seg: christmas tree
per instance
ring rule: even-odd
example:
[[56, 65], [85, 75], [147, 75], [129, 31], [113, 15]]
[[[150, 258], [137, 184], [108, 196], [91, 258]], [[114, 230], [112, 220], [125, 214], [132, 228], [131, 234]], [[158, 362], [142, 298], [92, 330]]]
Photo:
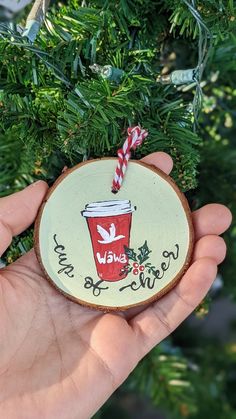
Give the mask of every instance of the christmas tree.
[[[27, 17], [32, 5], [14, 15], [2, 7], [0, 29], [0, 197], [12, 193], [39, 179], [46, 180], [51, 186], [65, 166], [70, 167], [84, 160], [104, 156], [116, 156], [117, 149], [121, 146], [128, 126], [139, 124], [150, 132], [148, 138], [133, 156], [138, 159], [147, 154], [156, 151], [167, 151], [174, 160], [173, 178], [186, 194], [193, 209], [209, 202], [220, 202], [228, 205], [235, 216], [236, 210], [236, 159], [235, 144], [236, 66], [235, 6], [232, 0], [223, 1], [129, 0], [103, 1], [99, 0], [87, 1], [69, 0], [65, 2], [55, 2], [47, 9], [36, 13], [34, 23]], [[124, 385], [120, 392], [144, 392], [154, 403], [170, 410], [169, 417], [212, 418], [236, 418], [236, 405], [233, 397], [235, 385], [235, 345], [222, 345], [216, 354], [213, 342], [198, 341], [184, 325], [175, 336], [154, 350], [142, 362]], [[221, 292], [236, 299], [236, 286], [232, 281], [236, 258], [236, 228], [234, 224], [226, 239], [230, 243], [228, 259], [221, 268], [223, 286]], [[32, 228], [14, 240], [2, 259], [8, 264], [32, 246]], [[208, 309], [208, 301], [204, 301], [197, 314], [204, 314]], [[110, 404], [98, 413], [98, 417], [107, 417]], [[182, 337], [189, 332], [189, 340]], [[201, 351], [202, 344], [206, 351]]]

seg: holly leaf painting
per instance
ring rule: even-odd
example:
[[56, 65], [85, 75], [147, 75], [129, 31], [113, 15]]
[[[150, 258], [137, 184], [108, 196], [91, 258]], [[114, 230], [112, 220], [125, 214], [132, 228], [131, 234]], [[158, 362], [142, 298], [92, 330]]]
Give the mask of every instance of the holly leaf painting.
[[143, 264], [149, 257], [149, 253], [150, 255], [151, 251], [148, 247], [147, 242], [146, 240], [143, 245], [139, 248], [138, 249], [140, 252], [138, 256], [137, 257], [139, 261], [140, 264]]
[[125, 253], [129, 260], [137, 261], [137, 256], [134, 250], [135, 249], [129, 248], [126, 246], [124, 246], [124, 249]]

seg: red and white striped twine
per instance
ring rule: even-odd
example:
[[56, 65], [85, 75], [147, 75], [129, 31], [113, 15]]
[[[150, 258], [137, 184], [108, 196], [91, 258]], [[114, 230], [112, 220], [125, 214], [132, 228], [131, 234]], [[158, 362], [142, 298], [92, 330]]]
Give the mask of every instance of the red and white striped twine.
[[141, 145], [144, 140], [148, 135], [147, 131], [138, 126], [134, 127], [129, 127], [127, 131], [128, 132], [128, 136], [124, 143], [123, 147], [117, 151], [118, 157], [118, 161], [115, 173], [112, 184], [112, 192], [117, 193], [121, 187], [131, 154], [131, 150], [135, 150], [139, 146]]

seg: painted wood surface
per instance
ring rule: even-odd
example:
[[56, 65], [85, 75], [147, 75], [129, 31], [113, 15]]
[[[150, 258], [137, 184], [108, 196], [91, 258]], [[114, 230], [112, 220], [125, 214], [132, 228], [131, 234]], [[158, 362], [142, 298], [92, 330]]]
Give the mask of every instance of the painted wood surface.
[[38, 259], [49, 281], [70, 299], [85, 305], [104, 310], [121, 310], [155, 300], [172, 288], [181, 277], [190, 263], [193, 246], [193, 230], [190, 211], [186, 199], [171, 179], [160, 170], [137, 161], [130, 161], [128, 169], [121, 189], [116, 195], [111, 192], [111, 183], [117, 160], [112, 158], [88, 161], [68, 170], [58, 179], [50, 190], [36, 220], [35, 231], [35, 248]]

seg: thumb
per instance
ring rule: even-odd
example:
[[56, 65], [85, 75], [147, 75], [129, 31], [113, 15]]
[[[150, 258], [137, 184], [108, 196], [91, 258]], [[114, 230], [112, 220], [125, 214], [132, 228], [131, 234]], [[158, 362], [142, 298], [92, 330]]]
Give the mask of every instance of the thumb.
[[27, 187], [23, 190], [6, 197], [0, 198], [0, 235], [1, 239], [0, 246], [0, 256], [5, 251], [12, 241], [12, 237], [19, 234], [27, 228], [33, 223], [39, 208], [48, 189], [46, 182], [38, 181]]

